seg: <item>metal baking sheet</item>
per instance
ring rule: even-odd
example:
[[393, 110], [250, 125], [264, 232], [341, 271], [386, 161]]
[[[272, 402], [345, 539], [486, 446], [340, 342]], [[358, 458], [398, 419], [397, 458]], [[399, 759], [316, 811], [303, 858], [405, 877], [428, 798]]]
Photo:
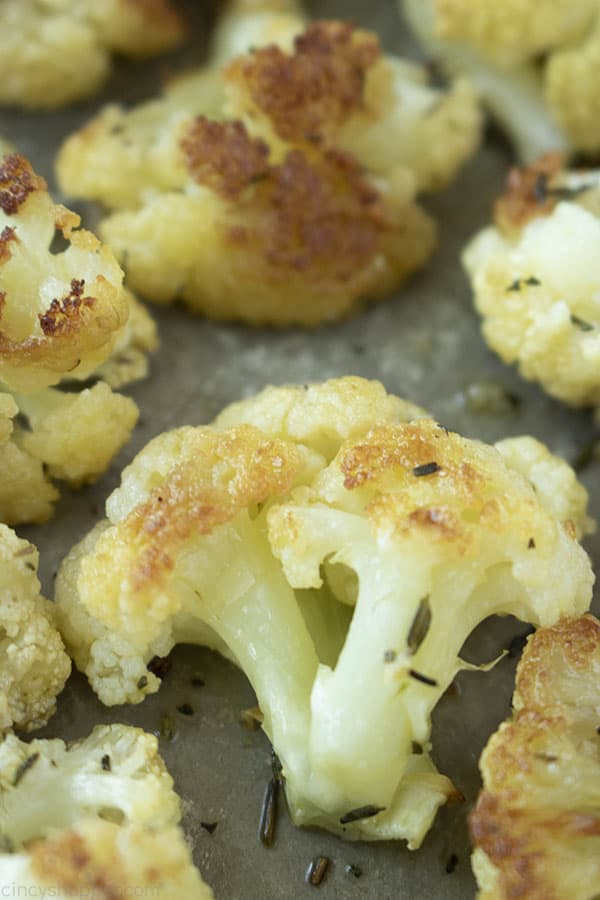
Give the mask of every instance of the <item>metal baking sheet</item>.
[[[447, 426], [488, 441], [528, 432], [547, 442], [552, 449], [572, 461], [596, 433], [591, 415], [567, 410], [500, 363], [484, 346], [458, 257], [466, 238], [488, 221], [492, 200], [500, 188], [510, 159], [506, 147], [490, 138], [450, 191], [426, 202], [440, 223], [440, 248], [429, 266], [390, 301], [373, 307], [355, 320], [314, 332], [251, 330], [238, 326], [216, 325], [178, 309], [155, 310], [162, 341], [148, 380], [129, 390], [141, 408], [141, 420], [132, 440], [96, 486], [63, 497], [54, 520], [44, 527], [20, 530], [41, 548], [43, 587], [51, 597], [53, 575], [63, 555], [101, 516], [104, 500], [118, 482], [120, 471], [150, 438], [170, 427], [208, 422], [225, 404], [256, 391], [268, 383], [303, 382], [351, 373], [382, 380], [388, 389], [427, 407]], [[466, 817], [480, 788], [476, 762], [488, 736], [508, 713], [516, 660], [507, 658], [488, 674], [463, 673], [436, 710], [433, 730], [434, 756], [441, 771], [449, 775], [467, 798], [464, 803], [442, 810], [421, 851], [409, 852], [402, 843], [350, 844], [321, 832], [294, 829], [282, 808], [275, 847], [264, 849], [257, 836], [260, 805], [270, 767], [270, 748], [263, 734], [242, 729], [238, 713], [255, 702], [246, 678], [225, 660], [201, 648], [180, 647], [171, 655], [172, 667], [159, 693], [140, 706], [105, 709], [94, 696], [83, 677], [75, 673], [60, 699], [58, 712], [42, 734], [70, 739], [86, 735], [95, 723], [121, 721], [157, 731], [165, 713], [175, 717], [176, 733], [172, 741], [161, 740], [163, 753], [185, 803], [185, 825], [199, 865], [219, 900], [286, 900], [320, 893], [323, 898], [381, 900], [474, 897], [475, 885], [470, 869]], [[120, 65], [101, 99], [51, 116], [4, 112], [0, 117], [0, 132], [25, 152], [53, 186], [52, 162], [61, 138], [85, 121], [101, 104], [110, 100], [137, 101], [153, 94], [165, 73], [200, 60], [206, 46], [207, 25], [216, 4], [189, 0], [193, 37], [186, 48], [159, 63]], [[386, 49], [419, 57], [391, 0], [323, 0], [312, 5], [314, 15], [350, 18], [379, 32]], [[521, 399], [519, 407], [503, 415], [490, 416], [473, 412], [465, 402], [465, 386], [485, 379], [502, 386]], [[483, 625], [469, 642], [467, 654], [471, 659], [491, 659], [524, 627], [513, 620], [494, 620]], [[327, 878], [319, 889], [304, 884], [305, 868], [317, 854], [332, 859]], [[594, 512], [600, 510], [599, 463], [583, 473]], [[586, 543], [596, 563], [600, 558], [600, 537]], [[175, 708], [190, 703], [195, 715], [183, 717]], [[344, 870], [349, 863], [362, 868], [359, 880]], [[453, 853], [459, 859], [453, 872], [445, 871]], [[205, 680], [203, 688], [191, 685], [194, 674]], [[212, 835], [200, 823], [218, 823]]]

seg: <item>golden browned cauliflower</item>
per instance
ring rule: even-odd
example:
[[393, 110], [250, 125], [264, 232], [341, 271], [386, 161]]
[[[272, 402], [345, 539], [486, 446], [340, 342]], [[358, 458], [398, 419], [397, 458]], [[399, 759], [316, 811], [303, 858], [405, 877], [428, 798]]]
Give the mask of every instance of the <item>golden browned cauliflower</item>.
[[597, 88], [600, 71], [600, 5], [597, 0], [434, 0], [401, 0], [406, 15], [424, 45], [453, 75], [464, 74], [469, 76], [492, 112], [507, 131], [523, 161], [531, 161], [545, 151], [558, 150], [596, 154], [600, 149], [600, 93]]
[[19, 538], [7, 526], [0, 524], [0, 735], [12, 728], [31, 730], [43, 726], [55, 711], [55, 699], [62, 689], [71, 671], [71, 665], [55, 624], [53, 604], [40, 595], [40, 584], [37, 577], [38, 553], [34, 546]]
[[463, 254], [463, 261], [472, 284], [475, 305], [483, 318], [483, 334], [490, 347], [507, 363], [516, 363], [524, 378], [540, 382], [549, 394], [574, 406], [600, 406], [600, 259], [600, 177], [598, 172], [564, 170], [559, 154], [548, 154], [528, 168], [511, 170], [506, 190], [495, 206], [495, 224], [484, 229], [469, 244]]
[[500, 726], [485, 749], [480, 762], [484, 787], [469, 823], [476, 850], [472, 862], [480, 887], [480, 900], [567, 900], [592, 900], [600, 891], [600, 759], [599, 755], [600, 663], [600, 622], [590, 614], [579, 618], [568, 618], [530, 637], [517, 671], [513, 718]]
[[424, 68], [382, 54], [376, 36], [344, 22], [324, 21], [306, 25], [291, 3], [263, 3], [233, 3], [222, 21], [211, 65], [178, 81], [161, 98], [129, 111], [112, 105], [65, 142], [57, 162], [58, 178], [65, 193], [100, 201], [112, 210], [99, 229], [126, 269], [130, 285], [146, 298], [167, 305], [180, 297], [192, 309], [217, 319], [239, 319], [255, 324], [312, 326], [354, 313], [367, 300], [386, 296], [431, 256], [435, 241], [434, 223], [416, 202], [417, 192], [445, 186], [479, 143], [480, 114], [471, 88], [459, 80], [446, 96], [428, 85]]
[[74, 102], [97, 91], [109, 75], [113, 53], [134, 57], [150, 56], [175, 46], [183, 36], [183, 23], [172, 0], [31, 0], [4, 0], [0, 5], [0, 104], [39, 108], [55, 108]]
[[[49, 478], [59, 478], [75, 486], [97, 478], [128, 439], [139, 414], [133, 400], [112, 392], [110, 388], [146, 375], [146, 355], [156, 344], [155, 326], [145, 311], [122, 286], [123, 274], [111, 251], [90, 233], [79, 228], [79, 217], [65, 208], [53, 204], [45, 184], [21, 155], [9, 154], [0, 159], [0, 392], [0, 520], [10, 524], [46, 520], [58, 495]], [[91, 377], [105, 379], [76, 392], [52, 388], [62, 383], [82, 381]], [[62, 234], [67, 248], [56, 251], [52, 241]]]
[[152, 896], [173, 900], [212, 900], [213, 895], [196, 870], [178, 823], [181, 816], [180, 800], [173, 790], [173, 781], [160, 757], [156, 737], [127, 725], [97, 726], [87, 738], [66, 746], [61, 740], [36, 740], [26, 744], [10, 734], [0, 745], [0, 882], [32, 897], [91, 897], [121, 900], [133, 896]]
[[[282, 762], [289, 804], [295, 823], [321, 826], [350, 839], [403, 839], [418, 848], [439, 806], [456, 793], [449, 779], [437, 772], [430, 756], [430, 713], [464, 662], [458, 657], [465, 639], [477, 623], [494, 613], [510, 613], [541, 626], [588, 609], [593, 579], [589, 560], [576, 538], [589, 529], [585, 493], [565, 465], [529, 438], [515, 438], [494, 448], [447, 432], [415, 406], [387, 394], [380, 383], [347, 377], [303, 388], [268, 388], [256, 398], [228, 407], [210, 427], [181, 428], [155, 438], [123, 473], [122, 484], [107, 501], [107, 517], [66, 557], [56, 581], [57, 614], [66, 645], [104, 703], [138, 702], [159, 688], [159, 679], [146, 668], [154, 655], [165, 656], [177, 642], [204, 644], [226, 652], [246, 672], [257, 694], [265, 730]], [[569, 496], [556, 502], [551, 488], [559, 483]], [[535, 489], [547, 477], [548, 491]]]

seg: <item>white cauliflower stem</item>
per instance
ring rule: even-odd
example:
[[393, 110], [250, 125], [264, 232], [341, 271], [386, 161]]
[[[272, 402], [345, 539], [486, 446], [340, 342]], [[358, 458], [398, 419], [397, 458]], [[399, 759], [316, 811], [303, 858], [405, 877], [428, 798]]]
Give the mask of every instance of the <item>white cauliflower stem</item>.
[[508, 900], [517, 896], [526, 900], [592, 900], [600, 890], [600, 820], [598, 814], [600, 795], [600, 764], [598, 756], [598, 711], [600, 704], [600, 622], [590, 614], [577, 619], [568, 618], [530, 637], [517, 671], [513, 718], [502, 724], [483, 752], [480, 763], [484, 787], [469, 821], [475, 849], [472, 862], [479, 883], [481, 900]]
[[55, 699], [62, 689], [71, 671], [71, 665], [55, 624], [53, 604], [40, 595], [40, 584], [37, 577], [38, 552], [34, 546], [19, 538], [7, 526], [0, 524], [0, 734], [13, 727], [28, 730], [40, 727], [46, 723], [55, 710]]
[[0, 104], [39, 108], [52, 108], [71, 103], [97, 91], [110, 73], [112, 52], [134, 57], [149, 56], [173, 47], [183, 37], [183, 24], [170, 0], [102, 0], [101, 4], [94, 0], [4, 0], [0, 5]]
[[123, 725], [97, 726], [88, 738], [67, 746], [61, 740], [36, 740], [26, 744], [9, 734], [0, 747], [0, 881], [32, 896], [46, 896], [42, 889], [54, 891], [46, 895], [64, 898], [89, 891], [120, 900], [143, 888], [169, 900], [211, 900], [212, 895], [193, 866], [190, 853], [177, 824], [181, 816], [179, 799], [173, 790], [173, 782], [158, 753], [157, 738], [138, 729]]
[[445, 186], [479, 143], [480, 113], [472, 89], [460, 79], [446, 95], [430, 86], [424, 68], [382, 54], [376, 35], [343, 22], [325, 21], [307, 24], [293, 3], [231, 3], [223, 17], [209, 66], [178, 80], [159, 98], [129, 111], [112, 105], [64, 143], [57, 162], [57, 175], [65, 193], [103, 202], [110, 211], [100, 231], [126, 269], [130, 285], [144, 297], [164, 305], [180, 298], [193, 310], [218, 319], [240, 319], [255, 324], [312, 326], [352, 314], [367, 300], [385, 297], [431, 256], [435, 242], [434, 223], [416, 201], [417, 192]]
[[552, 154], [542, 158], [529, 168], [511, 170], [505, 194], [496, 203], [495, 223], [478, 234], [464, 250], [463, 261], [473, 287], [475, 304], [483, 319], [483, 334], [490, 347], [507, 363], [516, 363], [525, 379], [539, 381], [549, 394], [574, 406], [600, 406], [600, 265], [597, 248], [600, 237], [600, 181], [598, 172], [563, 170], [560, 156]]
[[[4, 473], [0, 486], [0, 519], [11, 524], [48, 519], [58, 494], [47, 475], [65, 480], [75, 486], [97, 478], [128, 439], [138, 415], [134, 401], [112, 392], [108, 384], [118, 386], [147, 374], [146, 354], [156, 345], [155, 326], [145, 311], [122, 286], [123, 274], [110, 250], [90, 233], [79, 228], [79, 217], [65, 208], [53, 204], [45, 185], [22, 156], [8, 153], [0, 161], [0, 392], [0, 461]], [[76, 393], [50, 387], [62, 383], [102, 377], [106, 379]], [[51, 244], [57, 235], [65, 239], [66, 248], [56, 252]]]
[[[66, 559], [57, 578], [56, 597], [62, 632], [75, 660], [105, 703], [137, 702], [160, 685], [154, 674], [139, 680], [152, 656], [166, 654], [178, 640], [224, 646], [252, 681], [264, 719], [264, 727], [282, 761], [291, 811], [296, 823], [317, 824], [352, 838], [401, 838], [418, 847], [438, 807], [454, 792], [449, 779], [437, 773], [428, 754], [431, 711], [463, 663], [458, 655], [466, 637], [479, 621], [494, 613], [511, 613], [539, 626], [588, 609], [593, 579], [588, 558], [576, 540], [588, 527], [585, 492], [564, 475], [564, 464], [529, 439], [516, 439], [496, 449], [446, 432], [416, 407], [387, 395], [380, 384], [348, 377], [309, 388], [269, 388], [258, 397], [226, 409], [211, 427], [178, 429], [152, 441], [123, 474], [122, 484], [107, 501], [107, 518]], [[535, 491], [527, 476], [538, 479], [543, 468], [572, 494], [558, 505]]]
[[501, 3], [490, 0], [402, 0], [403, 9], [411, 25], [426, 48], [452, 75], [467, 74], [491, 111], [511, 137], [522, 160], [530, 162], [543, 152], [557, 150], [596, 154], [600, 148], [600, 99], [597, 88], [600, 65], [600, 5], [597, 0], [505, 0]]

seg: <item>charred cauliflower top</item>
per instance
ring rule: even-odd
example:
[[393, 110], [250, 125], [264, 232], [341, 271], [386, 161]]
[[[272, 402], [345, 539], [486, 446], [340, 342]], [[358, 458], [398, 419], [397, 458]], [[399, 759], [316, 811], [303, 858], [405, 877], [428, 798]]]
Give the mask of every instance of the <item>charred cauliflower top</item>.
[[[154, 655], [164, 656], [179, 641], [203, 643], [224, 650], [243, 668], [256, 690], [266, 731], [282, 761], [294, 821], [320, 825], [350, 838], [403, 838], [418, 847], [439, 805], [454, 793], [450, 781], [436, 772], [428, 752], [431, 711], [463, 663], [457, 654], [474, 625], [493, 613], [511, 613], [539, 625], [588, 609], [593, 579], [588, 558], [576, 540], [588, 527], [585, 491], [563, 473], [568, 467], [530, 439], [515, 439], [494, 448], [447, 432], [414, 406], [387, 394], [379, 383], [347, 378], [305, 388], [269, 388], [257, 397], [226, 409], [211, 427], [177, 429], [153, 440], [123, 473], [122, 484], [107, 501], [107, 518], [65, 559], [57, 580], [56, 596], [60, 627], [73, 657], [105, 704], [136, 702], [159, 688], [159, 680], [145, 668]], [[544, 467], [550, 481], [556, 477], [570, 495], [558, 508], [549, 493], [535, 491]]]
[[525, 378], [537, 381], [553, 396], [575, 406], [600, 404], [600, 263], [597, 250], [600, 240], [600, 177], [598, 172], [565, 170], [559, 154], [548, 154], [529, 167], [510, 171], [505, 194], [495, 203], [495, 224], [481, 231], [465, 249], [463, 261], [473, 287], [475, 304], [483, 319], [483, 335], [490, 346], [506, 363], [516, 363]]
[[0, 735], [14, 727], [25, 731], [40, 727], [46, 723], [55, 710], [55, 699], [64, 685], [72, 668], [55, 624], [53, 605], [40, 595], [40, 584], [37, 577], [38, 552], [32, 544], [20, 539], [7, 526], [0, 524]]
[[177, 825], [181, 815], [179, 799], [173, 790], [173, 782], [159, 755], [157, 738], [129, 725], [97, 726], [86, 739], [67, 745], [59, 740], [35, 740], [26, 744], [10, 734], [0, 745], [0, 883], [29, 891], [29, 896], [92, 896], [121, 900], [144, 891], [167, 900], [211, 900], [212, 894], [192, 864], [191, 854]]
[[414, 200], [418, 190], [443, 187], [478, 144], [480, 118], [473, 92], [460, 80], [447, 96], [428, 86], [424, 69], [382, 54], [376, 36], [344, 22], [324, 21], [306, 25], [291, 3], [231, 3], [217, 36], [211, 65], [178, 81], [161, 98], [129, 111], [112, 105], [64, 144], [56, 169], [63, 189], [69, 194], [99, 200], [114, 211], [103, 222], [100, 230], [126, 268], [131, 285], [148, 299], [167, 304], [180, 297], [193, 309], [219, 319], [242, 319], [251, 323], [314, 325], [352, 313], [366, 299], [386, 295], [430, 256], [434, 245], [434, 224]]
[[517, 671], [513, 718], [502, 725], [489, 741], [480, 761], [484, 787], [469, 823], [476, 850], [472, 860], [483, 900], [505, 900], [518, 897], [527, 900], [590, 900], [600, 892], [600, 819], [598, 813], [600, 786], [599, 712], [600, 706], [600, 621], [587, 614], [580, 618], [568, 618], [530, 637]]
[[109, 75], [112, 52], [135, 57], [149, 56], [173, 47], [183, 36], [183, 23], [172, 0], [20, 0], [4, 0], [0, 5], [0, 104], [39, 108], [55, 108], [74, 102], [97, 91]]
[[470, 77], [484, 100], [508, 132], [523, 160], [531, 161], [544, 151], [558, 150], [597, 153], [600, 148], [600, 93], [597, 88], [600, 65], [600, 5], [598, 0], [478, 0], [402, 0], [404, 10], [422, 42], [452, 74], [464, 73]]
[[[49, 517], [57, 492], [46, 475], [77, 485], [98, 477], [128, 438], [137, 418], [137, 408], [131, 399], [113, 393], [109, 388], [143, 376], [147, 370], [146, 353], [156, 345], [155, 326], [145, 311], [122, 286], [123, 274], [111, 251], [90, 233], [79, 228], [79, 217], [65, 208], [53, 204], [43, 179], [36, 175], [24, 157], [10, 153], [0, 159], [0, 392], [0, 462], [3, 476], [0, 483], [0, 520], [7, 522], [42, 521]], [[50, 387], [64, 381], [80, 381], [91, 376], [105, 379], [75, 394]], [[56, 251], [52, 241], [61, 235], [67, 247]], [[19, 424], [12, 423], [19, 412]]]

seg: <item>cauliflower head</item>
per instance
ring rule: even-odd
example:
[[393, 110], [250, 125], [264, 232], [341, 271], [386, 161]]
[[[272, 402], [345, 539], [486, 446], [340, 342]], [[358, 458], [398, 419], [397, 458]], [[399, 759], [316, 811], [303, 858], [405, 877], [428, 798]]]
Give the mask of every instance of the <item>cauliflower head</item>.
[[0, 882], [38, 890], [51, 886], [54, 897], [68, 897], [87, 890], [117, 900], [130, 896], [133, 890], [146, 887], [160, 897], [211, 900], [212, 894], [193, 866], [190, 852], [177, 825], [181, 816], [180, 802], [173, 789], [173, 781], [159, 755], [157, 737], [125, 725], [97, 726], [87, 738], [66, 746], [62, 740], [35, 740], [26, 744], [10, 734], [0, 746]]
[[564, 170], [560, 155], [548, 154], [528, 168], [511, 170], [506, 190], [495, 206], [495, 224], [482, 230], [469, 244], [463, 254], [463, 262], [473, 288], [475, 306], [483, 318], [482, 330], [486, 341], [505, 363], [516, 364], [525, 379], [538, 381], [550, 395], [574, 406], [600, 406], [600, 265], [596, 248], [600, 239], [600, 179], [597, 172]]
[[171, 0], [104, 0], [100, 3], [88, 0], [4, 0], [0, 5], [0, 104], [22, 106], [28, 108], [56, 108], [76, 101], [96, 92], [108, 77], [113, 53], [134, 57], [145, 57], [167, 50], [179, 43], [184, 34], [183, 23]]
[[429, 85], [424, 68], [382, 54], [376, 35], [343, 22], [323, 21], [307, 25], [291, 3], [240, 2], [229, 5], [216, 37], [212, 60], [206, 68], [176, 81], [160, 98], [130, 110], [112, 105], [65, 142], [57, 160], [57, 177], [66, 194], [101, 201], [110, 211], [99, 229], [125, 268], [131, 287], [148, 299], [165, 305], [180, 298], [193, 310], [217, 319], [239, 319], [255, 324], [315, 326], [353, 313], [367, 300], [386, 296], [431, 256], [435, 241], [434, 223], [416, 201], [417, 192], [444, 187], [479, 144], [480, 114], [475, 96], [466, 82], [459, 80], [446, 95]]
[[[128, 439], [139, 414], [135, 402], [114, 392], [110, 389], [147, 374], [147, 353], [157, 345], [154, 324], [143, 308], [122, 286], [123, 274], [111, 251], [89, 232], [79, 229], [79, 217], [65, 208], [53, 204], [45, 184], [21, 155], [7, 154], [0, 160], [0, 400], [0, 464], [4, 473], [0, 487], [0, 520], [11, 524], [48, 519], [58, 494], [49, 478], [56, 477], [76, 486], [99, 476]], [[97, 382], [75, 393], [51, 387], [69, 381], [74, 385], [91, 378]], [[54, 249], [57, 236], [67, 245], [64, 249]]]
[[469, 76], [485, 102], [512, 139], [522, 160], [531, 161], [543, 152], [557, 150], [595, 154], [600, 150], [600, 97], [596, 88], [600, 69], [600, 4], [595, 0], [507, 0], [501, 3], [483, 0], [402, 0], [406, 16], [425, 46], [453, 75], [464, 74]]
[[[401, 838], [418, 847], [440, 805], [455, 793], [450, 780], [436, 771], [429, 754], [430, 715], [437, 702], [464, 663], [457, 654], [474, 625], [493, 613], [510, 613], [539, 625], [554, 623], [561, 615], [582, 613], [589, 607], [593, 575], [576, 535], [587, 530], [585, 492], [560, 474], [572, 496], [559, 510], [532, 487], [542, 461], [551, 477], [566, 465], [521, 438], [495, 448], [448, 433], [416, 407], [386, 393], [380, 383], [348, 377], [304, 388], [270, 388], [255, 398], [226, 409], [210, 427], [176, 429], [153, 440], [124, 472], [121, 485], [107, 501], [107, 516], [63, 562], [56, 584], [57, 613], [67, 646], [104, 703], [138, 702], [160, 685], [147, 666], [154, 655], [166, 655], [177, 641], [223, 647], [250, 678], [264, 717], [263, 726], [281, 760], [294, 822], [319, 825], [351, 839]], [[568, 509], [577, 521], [558, 518]]]
[[10, 528], [0, 523], [0, 735], [13, 727], [27, 731], [43, 726], [54, 713], [56, 696], [60, 693], [71, 671], [71, 665], [55, 623], [54, 606], [40, 594], [40, 584], [37, 577], [38, 553], [33, 545], [17, 537]]
[[580, 618], [565, 618], [553, 627], [545, 628], [530, 637], [518, 667], [512, 719], [502, 724], [486, 746], [480, 764], [484, 787], [469, 823], [475, 848], [472, 860], [482, 900], [498, 900], [516, 896], [531, 900], [557, 900], [567, 897], [577, 900], [590, 900], [600, 892], [600, 825], [598, 814], [600, 791], [600, 763], [598, 755], [598, 709], [600, 705], [600, 621], [587, 614]]

